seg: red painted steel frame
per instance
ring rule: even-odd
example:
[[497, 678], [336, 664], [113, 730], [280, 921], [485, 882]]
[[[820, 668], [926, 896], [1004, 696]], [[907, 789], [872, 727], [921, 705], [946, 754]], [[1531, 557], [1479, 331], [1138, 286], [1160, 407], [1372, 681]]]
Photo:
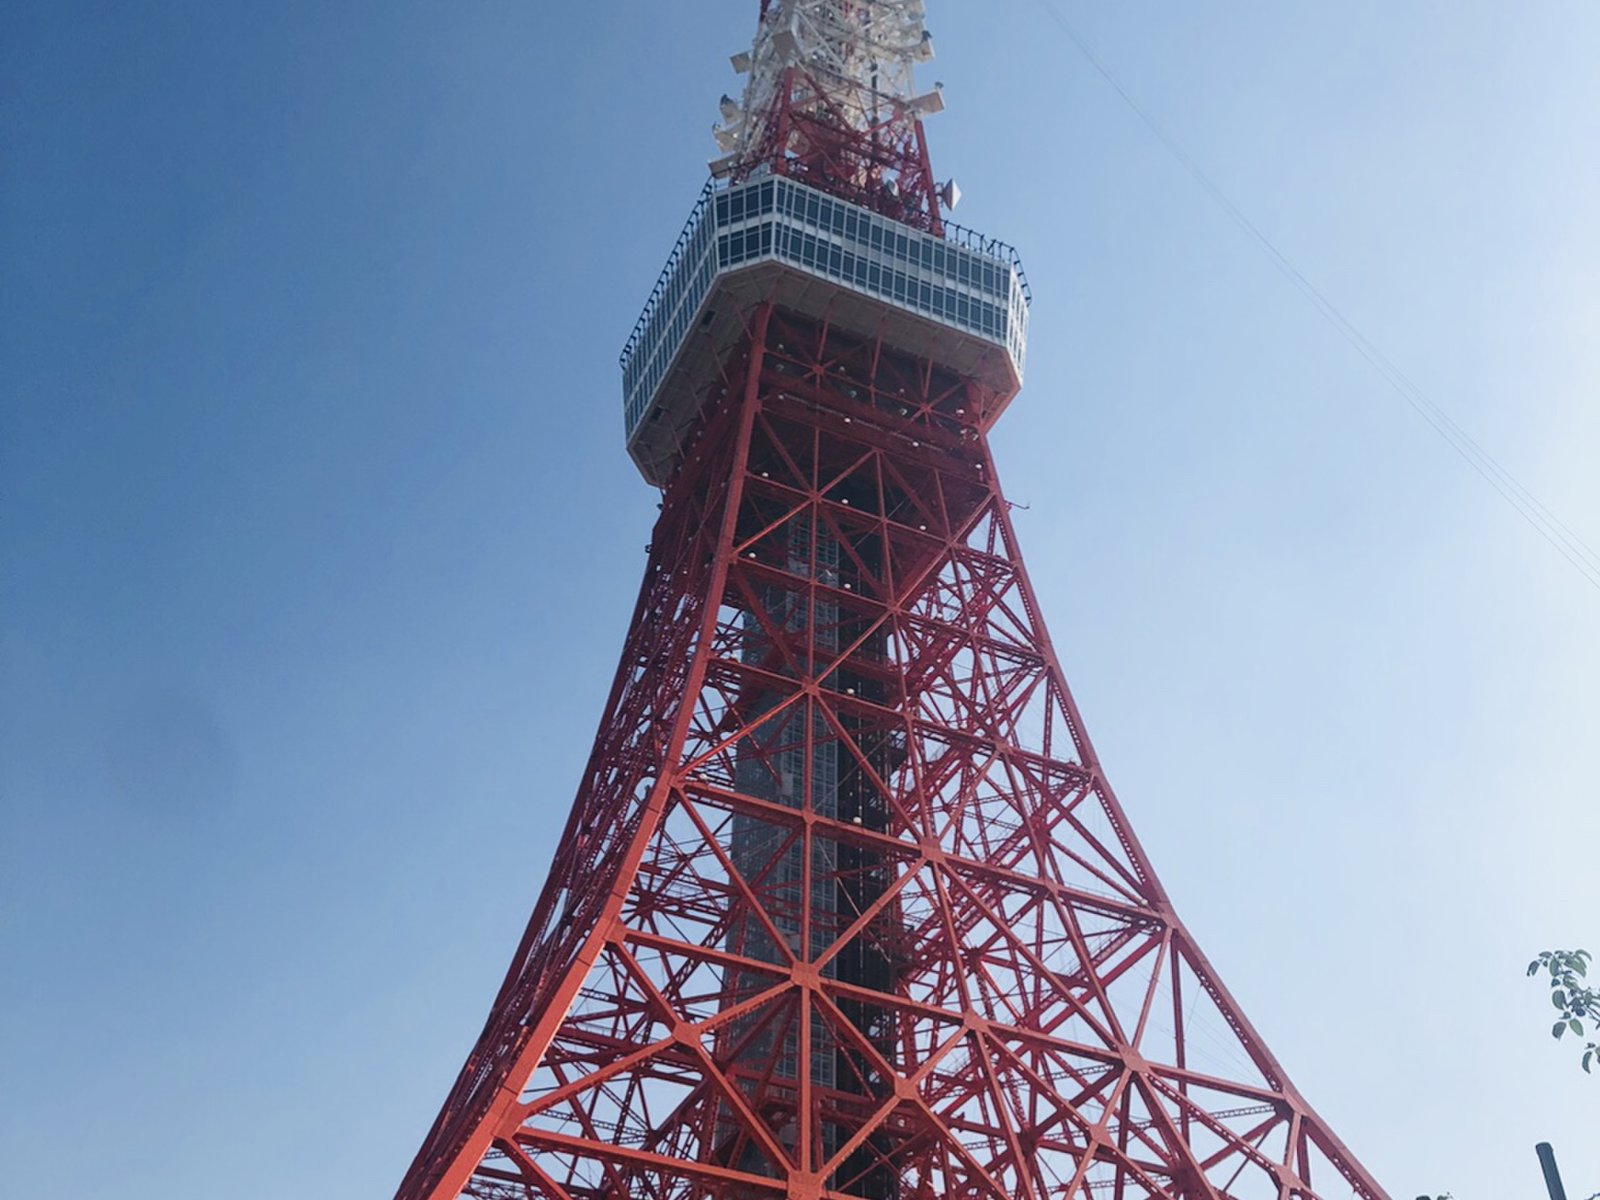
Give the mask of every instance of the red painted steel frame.
[[877, 121], [842, 110], [826, 97], [826, 89], [798, 67], [786, 71], [774, 105], [763, 124], [753, 154], [733, 176], [737, 180], [748, 178], [761, 169], [785, 175], [911, 226], [939, 233], [942, 229], [939, 192], [932, 170], [923, 123], [902, 108], [892, 107]]
[[[800, 63], [785, 69], [772, 101], [751, 141], [751, 151], [731, 173], [735, 182], [765, 171], [790, 177], [911, 226], [939, 233], [943, 229], [939, 189], [933, 173], [922, 121], [902, 103], [874, 104], [870, 110], [847, 107], [836, 91]], [[763, 2], [760, 19], [766, 23], [774, 4]]]
[[[887, 347], [761, 306], [709, 393], [701, 422], [665, 495], [638, 604], [598, 738], [545, 890], [482, 1036], [399, 1192], [400, 1200], [692, 1198], [1094, 1200], [1388, 1200], [1298, 1093], [1177, 919], [1099, 766], [1039, 615], [985, 440], [1008, 398]], [[1226, 1044], [1201, 1069], [1191, 1039], [1202, 1025]]]

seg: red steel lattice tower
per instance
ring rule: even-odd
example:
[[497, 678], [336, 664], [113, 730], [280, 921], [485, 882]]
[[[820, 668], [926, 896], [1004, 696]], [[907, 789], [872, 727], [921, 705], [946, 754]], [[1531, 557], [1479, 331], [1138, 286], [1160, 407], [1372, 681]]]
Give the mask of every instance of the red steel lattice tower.
[[1296, 1091], [1179, 921], [1102, 772], [1041, 621], [986, 438], [1021, 384], [1029, 293], [1014, 253], [943, 220], [956, 192], [934, 182], [921, 123], [943, 100], [913, 87], [913, 67], [932, 55], [919, 0], [763, 0], [756, 42], [733, 63], [747, 78], [743, 98], [724, 97], [720, 158], [623, 355], [628, 450], [663, 498], [642, 588], [603, 720], [550, 874], [486, 1026], [398, 1193], [402, 1200], [1315, 1200], [1388, 1198]]

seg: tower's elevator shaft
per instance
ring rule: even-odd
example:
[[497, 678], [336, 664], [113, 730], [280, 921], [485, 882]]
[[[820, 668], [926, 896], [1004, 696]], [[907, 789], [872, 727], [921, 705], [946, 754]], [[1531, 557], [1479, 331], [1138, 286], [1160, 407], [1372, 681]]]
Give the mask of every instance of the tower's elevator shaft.
[[[808, 510], [779, 515], [779, 507], [754, 488], [739, 516], [738, 537], [758, 544], [740, 563], [763, 578], [744, 592], [739, 655], [749, 672], [737, 706], [754, 729], [738, 744], [734, 788], [743, 795], [867, 832], [890, 834], [890, 814], [884, 787], [905, 762], [905, 735], [853, 714], [849, 706], [815, 703], [817, 692], [882, 708], [893, 703], [887, 672], [888, 628], [851, 599], [869, 598], [883, 565], [878, 539], [844, 532]], [[775, 932], [794, 956], [815, 963], [820, 977], [857, 990], [840, 995], [834, 1007], [852, 1034], [816, 1017], [807, 1006], [758, 1011], [731, 1024], [725, 1042], [729, 1074], [767, 1107], [766, 1117], [791, 1143], [802, 1134], [797, 1110], [802, 1070], [817, 1101], [816, 1155], [831, 1160], [891, 1087], [857, 1046], [862, 1038], [887, 1062], [895, 1062], [894, 1029], [887, 1009], [859, 996], [859, 991], [892, 992], [897, 914], [892, 906], [862, 927], [862, 920], [884, 896], [893, 870], [879, 851], [818, 832], [806, 839], [758, 815], [740, 812], [732, 821], [729, 852], [734, 871], [760, 896], [767, 919], [744, 913], [730, 923], [728, 950], [774, 964], [787, 957], [774, 942]], [[892, 1200], [898, 1194], [883, 1138], [846, 1156], [829, 1189], [870, 1200]], [[880, 504], [873, 490], [846, 480], [831, 490], [827, 500], [870, 516]], [[731, 967], [726, 994], [732, 1004], [748, 998], [764, 985], [756, 974]], [[763, 460], [757, 447], [747, 467], [753, 477], [772, 479], [785, 464]], [[718, 1152], [739, 1161], [732, 1124], [719, 1131]], [[780, 353], [768, 360], [771, 374], [780, 379], [788, 365]]]

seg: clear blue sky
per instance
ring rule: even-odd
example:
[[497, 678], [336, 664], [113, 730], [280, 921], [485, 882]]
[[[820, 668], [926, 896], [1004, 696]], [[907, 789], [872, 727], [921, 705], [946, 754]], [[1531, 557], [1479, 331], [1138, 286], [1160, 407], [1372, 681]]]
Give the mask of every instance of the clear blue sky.
[[[729, 53], [749, 41], [755, 0], [563, 5], [505, 1], [6, 2], [0, 60], [0, 369], [3, 373], [3, 1118], [0, 1143], [10, 1194], [136, 1200], [389, 1195], [478, 1028], [550, 858], [621, 644], [655, 503], [621, 451], [617, 353], [701, 181]], [[1461, 1200], [1540, 1196], [1532, 1142], [1556, 1142], [1576, 1198], [1600, 1189], [1600, 1089], [1547, 1034], [1552, 1010], [1521, 970], [1533, 950], [1600, 941], [1600, 599], [1338, 340], [1028, 2], [929, 3], [950, 110], [930, 128], [938, 168], [962, 180], [963, 220], [1022, 248], [1036, 293], [1029, 384], [994, 439], [1051, 629], [1112, 777], [1190, 926], [1306, 1092], [1399, 1198], [1448, 1188]], [[1438, 400], [1590, 541], [1600, 546], [1600, 7], [1587, 1], [1092, 4], [1059, 0], [1109, 64], [1293, 259]]]

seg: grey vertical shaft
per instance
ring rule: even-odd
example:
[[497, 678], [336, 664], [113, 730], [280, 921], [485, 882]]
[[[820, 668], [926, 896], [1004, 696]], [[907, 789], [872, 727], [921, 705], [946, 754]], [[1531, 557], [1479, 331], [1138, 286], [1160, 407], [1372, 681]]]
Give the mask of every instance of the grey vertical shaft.
[[1559, 1172], [1552, 1147], [1549, 1143], [1538, 1143], [1535, 1148], [1542, 1167], [1550, 1200], [1568, 1200]]

